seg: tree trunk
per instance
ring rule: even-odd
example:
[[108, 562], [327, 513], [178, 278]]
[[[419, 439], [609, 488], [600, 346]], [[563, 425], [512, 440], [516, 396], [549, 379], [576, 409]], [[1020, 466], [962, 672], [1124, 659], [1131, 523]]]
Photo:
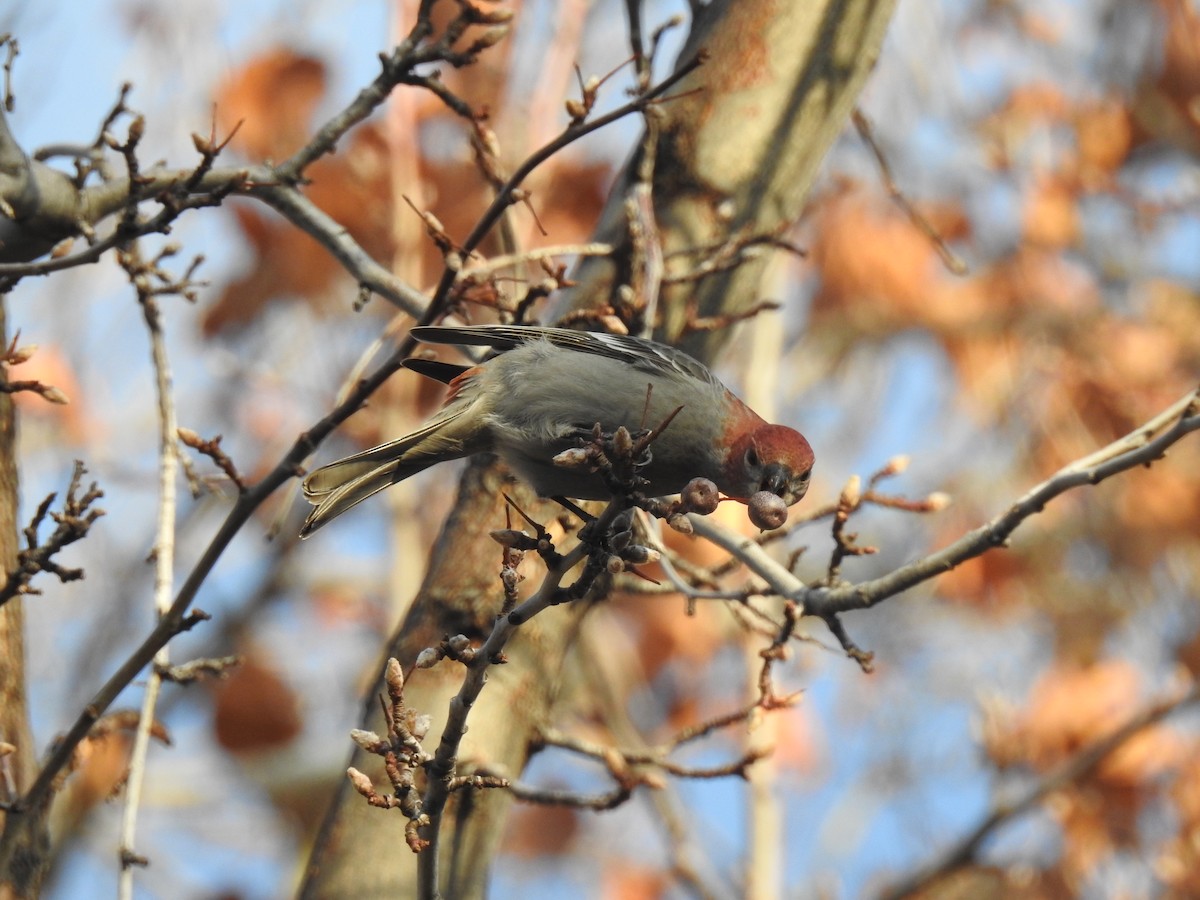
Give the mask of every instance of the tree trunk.
[[[35, 775], [36, 755], [27, 710], [25, 666], [23, 599], [17, 596], [0, 607], [0, 740], [14, 746], [15, 750], [0, 759], [3, 775], [2, 783], [6, 801], [12, 799], [9, 790], [19, 797], [28, 789]], [[49, 847], [45, 809], [11, 813], [0, 812], [0, 897], [33, 897], [38, 895]], [[19, 535], [17, 520], [19, 498], [16, 459], [16, 421], [12, 394], [0, 390], [0, 563], [5, 574], [16, 569]], [[0, 347], [8, 344], [5, 297], [0, 296]], [[7, 368], [0, 365], [0, 378], [7, 380]]]
[[[845, 125], [879, 53], [895, 0], [727, 0], [704, 7], [679, 58], [683, 63], [703, 49], [708, 59], [669, 93], [678, 97], [656, 107], [663, 117], [656, 145], [653, 186], [654, 212], [668, 275], [686, 272], [697, 262], [697, 255], [669, 257], [673, 251], [720, 246], [739, 238], [776, 233], [798, 220], [826, 152]], [[708, 363], [730, 335], [729, 329], [685, 333], [689, 316], [736, 315], [754, 306], [769, 253], [763, 252], [734, 268], [702, 279], [663, 288], [657, 336]], [[572, 306], [609, 302], [615, 286], [628, 277], [619, 258], [587, 258], [576, 277], [580, 284], [571, 296]], [[628, 249], [624, 200], [636, 176], [636, 157], [610, 196], [596, 239]]]

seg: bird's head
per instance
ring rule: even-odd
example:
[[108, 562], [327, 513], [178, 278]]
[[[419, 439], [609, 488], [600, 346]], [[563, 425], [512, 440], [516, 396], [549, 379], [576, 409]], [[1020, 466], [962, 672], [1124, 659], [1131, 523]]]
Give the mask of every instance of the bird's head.
[[814, 458], [813, 450], [804, 436], [790, 427], [765, 423], [745, 432], [733, 441], [725, 465], [725, 490], [731, 496], [744, 500], [761, 491], [767, 491], [780, 497], [789, 506], [798, 502], [808, 490]]

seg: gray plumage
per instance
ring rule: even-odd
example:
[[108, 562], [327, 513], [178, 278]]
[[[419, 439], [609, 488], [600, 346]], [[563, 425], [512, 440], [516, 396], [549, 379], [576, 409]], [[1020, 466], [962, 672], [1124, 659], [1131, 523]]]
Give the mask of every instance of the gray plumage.
[[[603, 500], [609, 496], [601, 477], [555, 466], [551, 459], [563, 450], [574, 447], [599, 424], [603, 430], [654, 428], [679, 408], [663, 439], [651, 445], [652, 461], [640, 474], [650, 482], [644, 492], [655, 497], [678, 492], [691, 477], [707, 477], [732, 496], [746, 497], [757, 488], [780, 431], [796, 437], [803, 446], [799, 454], [806, 489], [812, 453], [802, 436], [781, 426], [770, 426], [738, 400], [700, 363], [674, 348], [631, 337], [553, 328], [474, 326], [413, 328], [413, 337], [428, 343], [491, 347], [498, 354], [473, 367], [416, 359], [405, 362], [413, 370], [448, 383], [452, 387], [445, 405], [430, 421], [411, 434], [320, 468], [304, 479], [304, 494], [315, 507], [301, 531], [303, 537], [364, 499], [439, 462], [482, 452], [494, 452], [541, 495]], [[733, 447], [740, 455], [736, 472], [728, 464]]]

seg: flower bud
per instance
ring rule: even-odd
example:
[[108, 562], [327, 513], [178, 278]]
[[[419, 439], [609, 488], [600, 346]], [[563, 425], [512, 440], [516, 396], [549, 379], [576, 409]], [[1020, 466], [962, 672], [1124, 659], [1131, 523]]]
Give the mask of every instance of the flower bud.
[[43, 386], [40, 391], [44, 399], [51, 403], [62, 405], [67, 405], [70, 401], [66, 394], [58, 388], [54, 386]]
[[416, 668], [423, 669], [428, 669], [436, 665], [440, 658], [438, 652], [433, 648], [425, 648], [418, 654], [415, 664]]
[[383, 675], [384, 684], [388, 685], [388, 695], [397, 700], [404, 695], [404, 671], [400, 664], [400, 660], [396, 659], [394, 655], [388, 659], [388, 665], [384, 666]]
[[851, 509], [858, 505], [861, 497], [861, 478], [857, 475], [852, 475], [848, 480], [842, 491], [839, 500], [839, 505]]
[[760, 491], [752, 495], [748, 503], [748, 513], [750, 521], [761, 530], [771, 530], [781, 527], [787, 521], [788, 511], [785, 502], [777, 495], [767, 491]]
[[374, 793], [374, 787], [370, 778], [359, 770], [350, 766], [347, 770], [347, 775], [353, 786], [356, 791], [365, 796], [369, 795]]
[[621, 554], [622, 558], [627, 562], [635, 565], [646, 564], [656, 562], [662, 557], [658, 550], [641, 545], [635, 545], [628, 546]]
[[404, 687], [404, 678], [402, 666], [395, 657], [390, 657], [387, 662], [385, 668], [385, 681], [387, 685], [389, 693], [397, 697], [402, 695]]
[[613, 444], [614, 450], [618, 457], [623, 458], [627, 458], [631, 455], [633, 447], [633, 442], [632, 437], [628, 429], [622, 425], [617, 428], [613, 436]]
[[177, 430], [177, 435], [182, 442], [186, 445], [193, 448], [197, 448], [204, 443], [203, 438], [196, 432], [190, 428], [180, 427]]
[[677, 532], [682, 534], [689, 535], [693, 534], [694, 530], [688, 517], [681, 513], [674, 513], [667, 518], [667, 525]]
[[480, 51], [493, 46], [498, 43], [506, 37], [511, 29], [509, 24], [500, 24], [487, 29], [479, 35], [473, 43], [472, 47], [472, 51]]
[[591, 454], [587, 448], [570, 448], [559, 453], [551, 459], [554, 465], [565, 468], [574, 468], [578, 469], [591, 468]]
[[383, 746], [383, 742], [379, 735], [374, 732], [360, 729], [352, 729], [350, 735], [353, 742], [363, 750], [369, 752], [375, 752]]
[[482, 125], [477, 125], [477, 131], [482, 147], [487, 154], [494, 157], [498, 157], [500, 153], [500, 146], [495, 132], [491, 129]]
[[510, 529], [498, 529], [490, 532], [490, 537], [503, 547], [509, 549], [532, 550], [537, 548], [537, 540], [524, 530]]
[[18, 365], [27, 361], [32, 357], [38, 348], [35, 343], [14, 349], [9, 355], [7, 360], [8, 364], [13, 366]]
[[688, 482], [681, 493], [681, 500], [686, 510], [703, 515], [708, 515], [716, 511], [719, 503], [719, 493], [715, 484], [709, 479], [698, 477]]
[[629, 334], [628, 328], [618, 315], [601, 315], [597, 321], [609, 334], [625, 335]]
[[492, 9], [481, 9], [476, 7], [471, 9], [471, 14], [474, 21], [481, 24], [500, 24], [512, 21], [514, 14], [513, 10], [504, 8]]

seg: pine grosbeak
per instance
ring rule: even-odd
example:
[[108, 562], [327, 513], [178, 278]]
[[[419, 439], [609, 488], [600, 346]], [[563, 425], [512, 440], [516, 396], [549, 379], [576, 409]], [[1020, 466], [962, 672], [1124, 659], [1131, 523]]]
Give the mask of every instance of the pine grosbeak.
[[379, 491], [442, 461], [493, 451], [541, 495], [606, 500], [610, 495], [601, 476], [553, 464], [554, 456], [590, 437], [597, 422], [605, 432], [656, 426], [677, 408], [682, 408], [651, 446], [652, 459], [639, 474], [649, 482], [642, 492], [651, 497], [677, 493], [694, 477], [709, 478], [726, 495], [744, 502], [757, 492], [768, 491], [792, 506], [807, 492], [814, 455], [806, 438], [787, 426], [768, 424], [725, 387], [699, 362], [672, 347], [628, 336], [539, 327], [479, 326], [471, 327], [416, 327], [411, 334], [422, 342], [489, 347], [501, 352], [476, 366], [461, 366], [417, 357], [404, 361], [406, 368], [450, 384], [450, 392], [443, 409], [414, 433], [315, 470], [304, 481], [305, 496], [315, 507], [302, 527], [302, 537]]

